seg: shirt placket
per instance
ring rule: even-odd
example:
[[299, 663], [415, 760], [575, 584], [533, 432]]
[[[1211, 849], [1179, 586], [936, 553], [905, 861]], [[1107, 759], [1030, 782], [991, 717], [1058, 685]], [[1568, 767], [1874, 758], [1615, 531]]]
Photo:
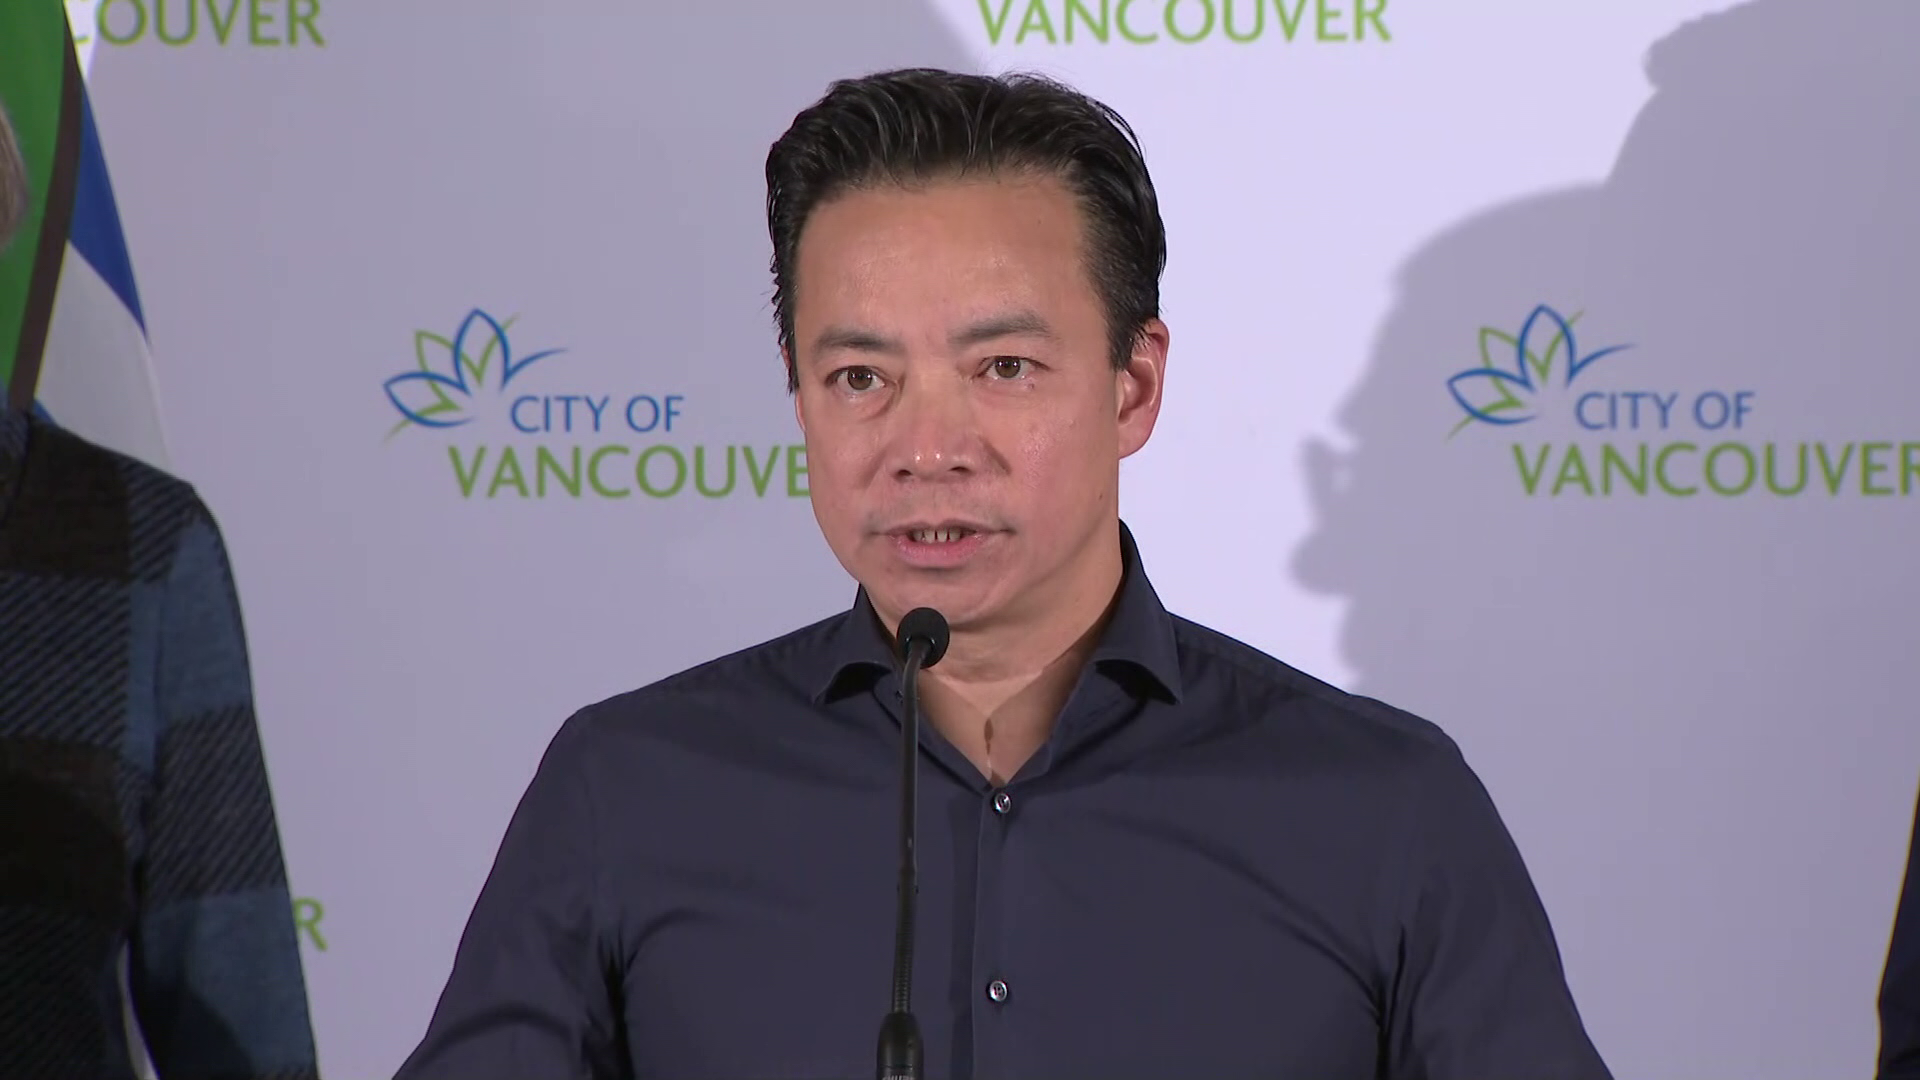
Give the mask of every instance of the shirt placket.
[[1013, 991], [1018, 976], [1006, 951], [1007, 883], [1006, 849], [1009, 831], [1016, 826], [1015, 793], [1003, 787], [986, 792], [982, 798], [977, 843], [974, 942], [969, 991], [978, 1004], [971, 1010], [975, 1076], [994, 1077], [1010, 1075], [1011, 1055], [1008, 1026], [1019, 1006]]
[[[1054, 735], [1006, 787], [983, 789], [978, 830], [975, 935], [971, 991], [977, 1004], [972, 1011], [974, 1077], [996, 1078], [1020, 1075], [1018, 1052], [1021, 1041], [1020, 957], [1012, 954], [1008, 944], [1011, 921], [1023, 917], [1018, 867], [1010, 866], [1010, 851], [1016, 830], [1023, 829], [1023, 811], [1047, 790], [1049, 776], [1060, 768], [1062, 756], [1071, 753], [1075, 743], [1122, 713], [1128, 700], [1104, 679], [1083, 677], [1059, 718]], [[1036, 927], [1022, 927], [1023, 940], [1032, 940]], [[1020, 841], [1031, 848], [1031, 836]]]

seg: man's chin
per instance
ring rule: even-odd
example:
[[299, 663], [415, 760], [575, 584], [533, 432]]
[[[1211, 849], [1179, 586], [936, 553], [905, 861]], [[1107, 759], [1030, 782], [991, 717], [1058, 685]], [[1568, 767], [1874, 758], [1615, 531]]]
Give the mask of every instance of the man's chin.
[[940, 612], [951, 628], [960, 629], [989, 617], [1000, 605], [984, 582], [969, 579], [974, 575], [953, 575], [944, 580], [928, 575], [914, 575], [903, 581], [901, 575], [890, 575], [884, 578], [873, 579], [866, 586], [869, 598], [876, 610], [889, 622], [896, 621], [907, 612], [923, 606]]

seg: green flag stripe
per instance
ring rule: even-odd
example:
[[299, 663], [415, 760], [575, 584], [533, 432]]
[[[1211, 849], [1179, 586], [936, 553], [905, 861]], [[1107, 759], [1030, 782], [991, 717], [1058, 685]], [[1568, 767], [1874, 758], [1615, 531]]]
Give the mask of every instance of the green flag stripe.
[[82, 79], [63, 0], [0, 0], [0, 104], [6, 108], [29, 173], [29, 213], [13, 243], [0, 256], [0, 376], [13, 403], [30, 402], [37, 379], [68, 234], [80, 148]]
[[60, 119], [36, 257], [26, 291], [15, 362], [7, 383], [10, 404], [23, 409], [33, 404], [69, 236], [82, 143], [83, 77], [70, 37], [65, 46], [60, 98]]

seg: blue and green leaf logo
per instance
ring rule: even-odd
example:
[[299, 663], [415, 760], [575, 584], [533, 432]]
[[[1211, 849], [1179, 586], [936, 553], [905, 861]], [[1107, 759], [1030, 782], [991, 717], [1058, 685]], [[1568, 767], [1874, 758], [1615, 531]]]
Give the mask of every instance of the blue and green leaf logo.
[[[1760, 392], [1737, 384], [1686, 385], [1668, 381], [1727, 361], [1721, 357], [1671, 357], [1652, 342], [1651, 362], [1625, 365], [1636, 381], [1625, 385], [1587, 374], [1602, 360], [1636, 345], [1614, 345], [1585, 351], [1574, 332], [1580, 313], [1567, 317], [1548, 304], [1536, 305], [1515, 334], [1484, 326], [1477, 335], [1481, 364], [1448, 377], [1446, 389], [1464, 415], [1446, 437], [1476, 424], [1515, 432], [1507, 446], [1519, 492], [1529, 497], [1716, 497], [1825, 495], [1900, 496], [1920, 495], [1920, 440], [1882, 432], [1851, 440], [1766, 437]], [[1544, 416], [1550, 423], [1519, 429]]]
[[1543, 303], [1528, 316], [1517, 335], [1492, 327], [1481, 327], [1478, 343], [1482, 366], [1458, 372], [1447, 380], [1448, 391], [1466, 415], [1449, 433], [1449, 438], [1475, 422], [1508, 427], [1528, 422], [1540, 416], [1542, 393], [1554, 385], [1556, 369], [1563, 373], [1561, 385], [1569, 388], [1596, 361], [1632, 346], [1616, 345], [1581, 354], [1573, 328], [1582, 313], [1567, 317]]
[[561, 353], [563, 349], [546, 349], [516, 359], [506, 332], [516, 317], [499, 320], [477, 307], [468, 313], [451, 339], [424, 329], [415, 331], [414, 342], [417, 369], [391, 377], [384, 384], [386, 395], [403, 419], [388, 433], [388, 438], [410, 426], [444, 429], [465, 425], [475, 419], [475, 409], [488, 385], [489, 375], [498, 374], [493, 390], [503, 395], [515, 377], [539, 360]]
[[477, 306], [467, 313], [450, 336], [425, 329], [413, 332], [414, 368], [384, 379], [384, 399], [400, 418], [386, 436], [389, 441], [406, 428], [427, 428], [412, 439], [413, 447], [443, 450], [449, 478], [462, 499], [488, 500], [645, 502], [678, 497], [808, 497], [805, 445], [779, 442], [709, 444], [684, 438], [688, 396], [671, 386], [640, 387], [603, 382], [595, 374], [616, 367], [622, 379], [638, 371], [655, 380], [669, 374], [627, 361], [613, 364], [589, 351], [523, 378], [528, 369], [568, 349], [548, 348], [521, 353], [509, 337], [515, 318], [499, 319]]

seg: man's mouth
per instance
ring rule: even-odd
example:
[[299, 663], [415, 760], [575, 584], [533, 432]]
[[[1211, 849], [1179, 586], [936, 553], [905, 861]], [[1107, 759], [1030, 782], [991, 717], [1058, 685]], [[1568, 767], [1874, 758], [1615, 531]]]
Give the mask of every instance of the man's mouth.
[[940, 527], [909, 530], [906, 534], [913, 542], [923, 544], [940, 544], [956, 542], [974, 534], [975, 530], [965, 527]]

